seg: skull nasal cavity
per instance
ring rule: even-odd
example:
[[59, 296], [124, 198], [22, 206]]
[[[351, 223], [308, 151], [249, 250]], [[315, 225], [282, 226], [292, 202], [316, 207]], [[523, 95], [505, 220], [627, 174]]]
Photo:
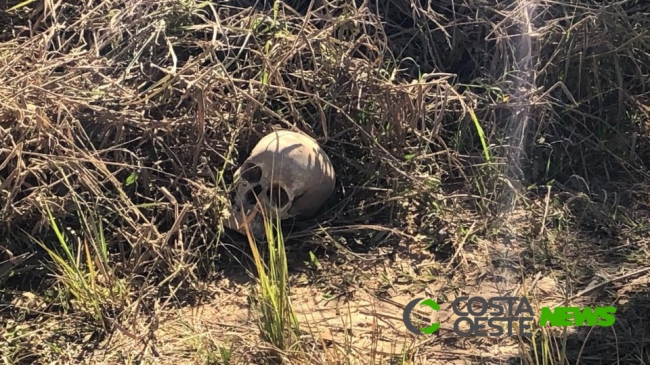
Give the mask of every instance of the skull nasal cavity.
[[245, 164], [242, 169], [241, 177], [250, 183], [256, 183], [260, 181], [262, 176], [262, 169], [258, 166], [254, 164]]
[[269, 201], [276, 207], [280, 208], [283, 207], [290, 202], [289, 196], [283, 188], [276, 185], [272, 185], [267, 191]]

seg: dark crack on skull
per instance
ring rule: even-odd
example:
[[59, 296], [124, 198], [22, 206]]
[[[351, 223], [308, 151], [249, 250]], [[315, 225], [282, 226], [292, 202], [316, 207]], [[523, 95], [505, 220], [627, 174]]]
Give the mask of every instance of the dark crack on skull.
[[258, 185], [253, 188], [254, 195], [259, 196], [263, 189], [261, 185]]
[[244, 200], [245, 198], [245, 204], [250, 205], [255, 205], [257, 202], [257, 198], [255, 193], [254, 190], [249, 190], [245, 195]]

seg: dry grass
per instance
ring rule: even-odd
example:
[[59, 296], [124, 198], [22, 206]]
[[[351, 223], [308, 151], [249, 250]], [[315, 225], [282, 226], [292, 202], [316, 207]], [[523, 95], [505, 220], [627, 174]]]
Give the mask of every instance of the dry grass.
[[[294, 1], [280, 2], [168, 0], [7, 1], [0, 12], [0, 350], [2, 363], [211, 364], [259, 363], [370, 364], [493, 363], [558, 364], [649, 364], [650, 360], [650, 206], [650, 4], [643, 0], [501, 1]], [[280, 330], [273, 341], [260, 330], [260, 303], [266, 299], [256, 279], [263, 257], [255, 265], [247, 240], [220, 225], [234, 170], [262, 134], [277, 127], [301, 130], [316, 137], [334, 162], [338, 178], [336, 195], [316, 220], [285, 222], [284, 235], [291, 301], [301, 333], [286, 344]], [[517, 338], [460, 338], [454, 335], [447, 305], [462, 293], [529, 295], [533, 305], [615, 305], [618, 320], [613, 328], [539, 329], [533, 341]], [[403, 306], [415, 297], [432, 297], [442, 304], [440, 331], [430, 337], [411, 335], [400, 321]]]

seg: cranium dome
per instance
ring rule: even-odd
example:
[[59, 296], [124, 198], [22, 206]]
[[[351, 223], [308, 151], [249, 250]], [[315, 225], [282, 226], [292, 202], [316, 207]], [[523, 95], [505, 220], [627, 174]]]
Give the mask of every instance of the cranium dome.
[[263, 235], [261, 208], [268, 217], [278, 216], [281, 220], [299, 216], [307, 217], [315, 214], [332, 194], [335, 187], [335, 173], [330, 160], [315, 140], [307, 135], [287, 130], [273, 131], [261, 139], [253, 149], [250, 155], [236, 171], [234, 175], [234, 194], [232, 204], [231, 218], [226, 223], [227, 227], [243, 232], [242, 224], [244, 219], [248, 220], [250, 229], [257, 238]]

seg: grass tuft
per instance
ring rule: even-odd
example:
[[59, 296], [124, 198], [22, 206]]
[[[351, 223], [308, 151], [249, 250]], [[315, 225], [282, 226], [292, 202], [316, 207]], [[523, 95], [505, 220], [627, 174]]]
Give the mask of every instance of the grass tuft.
[[255, 302], [261, 316], [259, 326], [263, 339], [268, 342], [281, 352], [296, 350], [295, 347], [299, 342], [300, 331], [299, 324], [291, 303], [290, 285], [286, 253], [279, 217], [275, 212], [266, 212], [262, 211], [265, 232], [267, 252], [266, 261], [262, 256], [256, 242], [249, 229], [248, 225], [244, 223], [245, 229], [253, 258], [257, 275], [257, 286], [253, 301]]
[[80, 310], [89, 315], [98, 325], [105, 326], [103, 314], [106, 309], [122, 305], [128, 294], [128, 286], [116, 275], [108, 256], [101, 220], [94, 217], [92, 212], [83, 213], [83, 207], [79, 206], [79, 218], [83, 223], [84, 234], [79, 236], [72, 229], [67, 236], [57, 223], [48, 205], [44, 202], [44, 207], [57, 240], [57, 245], [50, 247], [37, 239], [32, 238], [49, 256], [55, 267], [53, 271], [57, 273], [59, 283], [62, 287], [63, 300], [61, 304], [65, 307], [70, 305], [72, 310]]

